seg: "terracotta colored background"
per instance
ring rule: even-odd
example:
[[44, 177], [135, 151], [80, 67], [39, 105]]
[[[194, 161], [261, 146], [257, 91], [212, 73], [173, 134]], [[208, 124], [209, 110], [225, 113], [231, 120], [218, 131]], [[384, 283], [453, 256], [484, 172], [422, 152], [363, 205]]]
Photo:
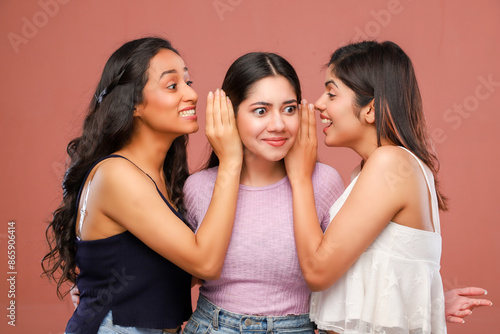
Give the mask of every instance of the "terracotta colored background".
[[[54, 286], [40, 277], [40, 260], [46, 249], [44, 234], [46, 223], [61, 199], [60, 185], [64, 169], [66, 143], [79, 133], [83, 113], [109, 55], [125, 41], [152, 34], [167, 37], [182, 52], [200, 97], [198, 116], [203, 129], [206, 92], [220, 86], [225, 71], [233, 60], [244, 53], [257, 50], [273, 51], [284, 55], [296, 68], [302, 81], [305, 97], [312, 101], [322, 92], [323, 78], [322, 66], [336, 46], [359, 37], [393, 40], [405, 49], [414, 62], [424, 101], [424, 107], [442, 165], [442, 188], [450, 198], [450, 212], [442, 214], [443, 238], [442, 276], [446, 289], [471, 285], [486, 287], [493, 302], [500, 304], [500, 266], [499, 211], [500, 168], [498, 124], [500, 120], [500, 69], [497, 61], [500, 50], [500, 3], [496, 0], [459, 1], [434, 1], [388, 0], [366, 1], [229, 0], [185, 1], [159, 0], [153, 1], [1, 0], [0, 5], [0, 176], [0, 333], [62, 333], [73, 308], [69, 300], [58, 301]], [[465, 325], [449, 325], [449, 333], [498, 333], [498, 305], [474, 312]], [[15, 327], [7, 325], [9, 295], [7, 257], [8, 221], [16, 221]], [[320, 159], [337, 168], [346, 181], [358, 158], [344, 149], [328, 149], [321, 144]], [[201, 129], [190, 141], [190, 168], [196, 169], [205, 156], [206, 140]]]

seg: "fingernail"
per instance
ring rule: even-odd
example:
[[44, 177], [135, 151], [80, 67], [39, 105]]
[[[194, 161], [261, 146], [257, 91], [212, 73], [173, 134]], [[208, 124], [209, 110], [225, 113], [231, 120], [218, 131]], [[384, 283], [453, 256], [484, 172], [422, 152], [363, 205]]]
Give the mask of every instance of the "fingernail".
[[310, 111], [313, 111], [314, 109], [314, 108], [313, 104], [309, 104], [308, 106]]
[[210, 98], [212, 98], [214, 94], [213, 93], [212, 91], [209, 91], [208, 96]]
[[226, 98], [228, 104], [231, 103], [230, 99], [227, 95]]
[[494, 305], [492, 304], [494, 303], [490, 302], [490, 306]]
[[216, 97], [217, 96], [220, 95], [220, 90], [218, 87], [215, 92]]
[[464, 318], [463, 320], [462, 318], [462, 324], [466, 323], [465, 322]]
[[484, 295], [487, 295], [488, 294], [487, 290], [484, 290]]
[[225, 96], [225, 93], [222, 89], [220, 92], [221, 96]]

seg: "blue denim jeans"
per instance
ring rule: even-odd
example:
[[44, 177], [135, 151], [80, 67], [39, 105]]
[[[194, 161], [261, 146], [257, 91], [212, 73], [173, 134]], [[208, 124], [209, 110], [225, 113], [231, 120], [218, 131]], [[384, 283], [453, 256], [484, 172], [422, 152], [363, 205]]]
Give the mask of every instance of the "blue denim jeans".
[[315, 325], [309, 320], [309, 314], [278, 316], [257, 316], [233, 313], [220, 308], [210, 302], [200, 294], [198, 301], [197, 308], [189, 320], [184, 329], [183, 334], [236, 334], [240, 333], [257, 334], [283, 334], [287, 333], [294, 334], [314, 334]]
[[160, 329], [136, 328], [138, 327], [126, 327], [113, 324], [112, 316], [112, 312], [110, 310], [99, 327], [98, 334], [117, 334], [115, 333], [124, 334], [172, 334], [168, 332]]

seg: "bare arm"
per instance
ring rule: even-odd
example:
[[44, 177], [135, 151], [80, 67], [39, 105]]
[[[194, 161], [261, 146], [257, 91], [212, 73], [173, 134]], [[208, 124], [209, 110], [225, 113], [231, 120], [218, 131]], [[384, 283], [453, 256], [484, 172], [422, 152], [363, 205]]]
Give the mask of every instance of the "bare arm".
[[366, 249], [380, 233], [395, 214], [404, 208], [406, 195], [404, 187], [394, 187], [386, 181], [386, 174], [392, 172], [397, 173], [397, 148], [380, 148], [375, 151], [365, 165], [363, 171], [345, 203], [330, 225], [324, 235], [320, 229], [314, 203], [314, 195], [311, 177], [315, 160], [316, 144], [315, 122], [312, 108], [308, 109], [302, 106], [301, 125], [297, 141], [285, 161], [293, 192], [293, 208], [295, 237], [298, 255], [303, 275], [310, 289], [314, 291], [324, 290], [338, 280]]
[[130, 163], [121, 159], [109, 160], [97, 169], [92, 182], [92, 190], [95, 194], [93, 201], [104, 217], [118, 223], [158, 253], [193, 275], [205, 279], [216, 279], [220, 274], [231, 236], [236, 207], [242, 158], [242, 147], [236, 127], [232, 106], [223, 93], [209, 96], [207, 106], [207, 136], [220, 160], [220, 164], [210, 205], [202, 225], [196, 235], [169, 209], [158, 195], [154, 186], [148, 178]]
[[293, 186], [293, 196], [294, 228], [298, 254], [303, 274], [309, 286], [313, 291], [326, 289], [339, 279], [377, 237], [395, 214], [402, 209], [403, 204], [400, 191], [394, 191], [393, 195], [390, 188], [386, 183], [383, 176], [383, 171], [391, 168], [391, 163], [382, 161], [384, 157], [374, 157], [366, 163], [363, 171], [342, 208], [330, 224], [324, 235], [318, 225], [315, 209], [312, 182], [296, 182]]
[[[350, 197], [356, 196], [353, 200], [349, 199], [344, 206], [348, 205], [347, 210], [341, 210], [339, 219], [334, 219], [325, 236], [318, 227], [314, 201], [311, 177], [316, 155], [317, 144], [315, 130], [315, 120], [311, 109], [307, 109], [303, 102], [302, 106], [301, 125], [297, 141], [285, 160], [288, 174], [293, 187], [294, 222], [295, 234], [299, 259], [304, 276], [311, 289], [320, 290], [327, 288], [341, 276], [359, 256], [379, 233], [386, 223], [404, 204], [398, 201], [395, 197], [400, 197], [400, 192], [395, 189], [394, 185], [387, 187], [388, 183], [382, 184], [374, 184], [372, 188], [377, 189], [377, 193], [370, 196], [361, 196], [360, 192], [366, 191], [369, 195], [370, 189], [363, 189], [370, 184], [365, 177], [359, 180]], [[486, 290], [479, 288], [470, 287], [461, 289], [454, 289], [445, 293], [445, 311], [447, 323], [463, 323], [466, 316], [470, 315], [475, 307], [493, 305], [490, 300], [472, 297], [486, 295]], [[378, 158], [374, 165], [371, 159], [369, 167], [365, 164], [364, 177], [368, 168], [372, 177], [383, 181], [388, 174], [397, 175], [397, 171], [391, 171], [391, 163]], [[391, 206], [385, 206], [380, 202], [381, 207], [377, 209], [371, 203], [379, 206], [377, 197], [389, 199], [395, 203]], [[379, 222], [363, 222], [363, 215], [367, 215]], [[358, 223], [345, 224], [346, 217], [353, 217]], [[350, 231], [364, 231], [353, 235]], [[387, 164], [384, 172], [380, 174], [380, 170], [384, 171], [384, 164]], [[337, 232], [342, 238], [334, 236]]]

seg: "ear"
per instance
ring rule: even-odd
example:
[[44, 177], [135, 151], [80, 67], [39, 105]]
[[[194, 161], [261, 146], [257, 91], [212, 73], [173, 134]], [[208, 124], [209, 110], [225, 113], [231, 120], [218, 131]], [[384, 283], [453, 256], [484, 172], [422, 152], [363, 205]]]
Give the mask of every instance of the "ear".
[[140, 117], [142, 114], [142, 109], [141, 105], [136, 105], [133, 110], [133, 117]]
[[362, 108], [361, 114], [362, 118], [366, 122], [370, 124], [374, 124], [375, 122], [375, 114], [374, 103], [374, 99], [372, 99], [372, 100], [369, 104]]

